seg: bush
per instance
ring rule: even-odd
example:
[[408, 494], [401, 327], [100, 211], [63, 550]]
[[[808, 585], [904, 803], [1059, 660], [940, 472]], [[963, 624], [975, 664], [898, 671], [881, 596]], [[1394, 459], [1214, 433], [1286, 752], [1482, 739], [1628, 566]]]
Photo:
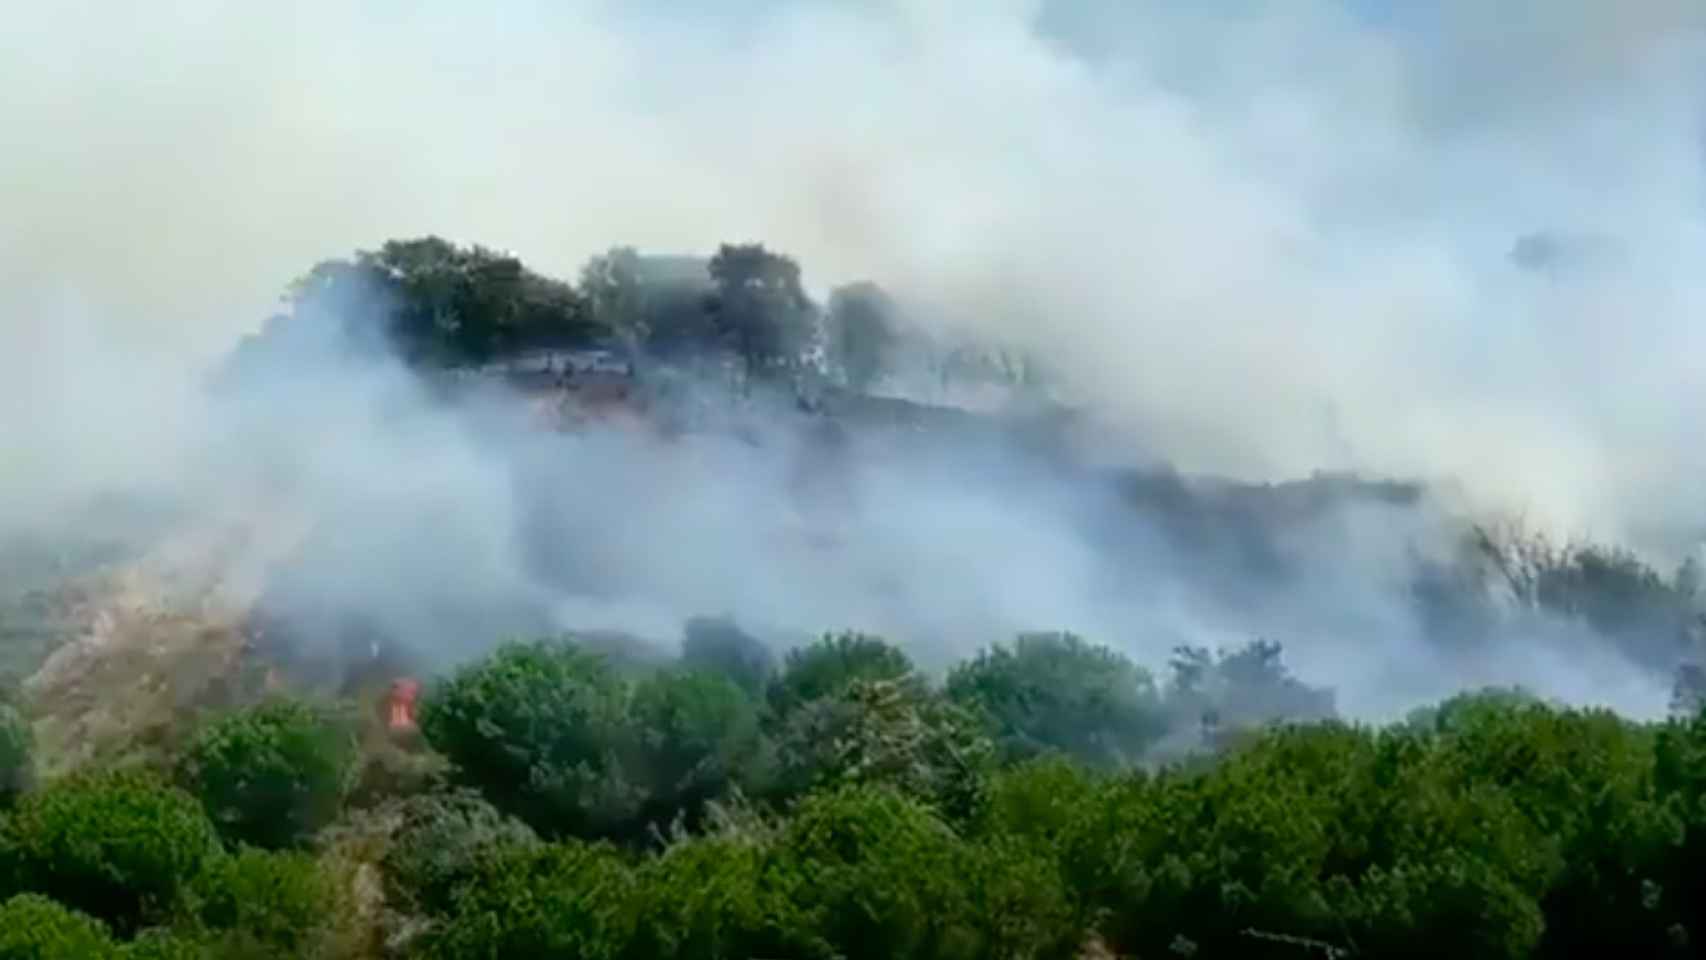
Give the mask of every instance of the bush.
[[682, 664], [691, 669], [715, 673], [725, 676], [754, 698], [761, 696], [775, 669], [774, 657], [767, 646], [741, 629], [734, 621], [724, 618], [695, 617], [687, 621], [684, 630]]
[[762, 743], [756, 706], [735, 682], [715, 674], [663, 669], [637, 684], [631, 698], [630, 715], [638, 745], [635, 776], [647, 790], [646, 820], [667, 820], [678, 812], [694, 819], [704, 802], [721, 794], [734, 782], [750, 782], [760, 760]]
[[219, 718], [198, 733], [180, 766], [180, 781], [200, 799], [223, 835], [229, 840], [275, 850], [302, 844], [337, 816], [355, 757], [352, 734], [346, 727], [313, 706], [298, 701], [277, 700]]
[[33, 783], [33, 732], [28, 722], [15, 707], [8, 703], [0, 702], [0, 807], [11, 805]]
[[488, 658], [464, 668], [426, 695], [420, 709], [420, 726], [428, 742], [452, 762], [459, 782], [478, 789], [498, 808], [517, 816], [547, 836], [596, 836], [613, 832], [632, 821], [644, 796], [628, 779], [621, 760], [634, 749], [627, 723], [625, 689], [602, 658], [585, 652], [569, 641], [508, 643]]
[[312, 946], [332, 929], [340, 896], [336, 884], [315, 859], [305, 853], [246, 848], [213, 863], [195, 883], [200, 902], [199, 918], [209, 929], [216, 932], [221, 955], [294, 957], [313, 954]]
[[781, 718], [805, 703], [839, 694], [856, 681], [899, 681], [910, 676], [914, 670], [911, 661], [901, 650], [876, 637], [853, 633], [823, 637], [809, 645], [789, 651], [782, 672], [771, 682], [768, 693], [769, 706], [776, 717]]
[[41, 893], [111, 923], [121, 934], [129, 934], [151, 918], [166, 918], [181, 906], [191, 878], [221, 853], [217, 833], [194, 797], [151, 776], [131, 771], [75, 776], [24, 796], [5, 823], [0, 848], [20, 889]]
[[18, 894], [0, 905], [0, 960], [100, 960], [115, 956], [115, 946], [105, 926], [97, 920], [37, 894]]
[[974, 814], [993, 759], [993, 749], [974, 716], [909, 681], [855, 681], [835, 694], [807, 702], [787, 716], [778, 737], [778, 772], [774, 791], [779, 798], [794, 797], [810, 789], [855, 784], [885, 784], [932, 805], [949, 817], [960, 818]]
[[1096, 766], [1118, 766], [1134, 762], [1166, 729], [1152, 678], [1124, 656], [1104, 647], [1091, 645], [1070, 634], [1032, 634], [1020, 636], [1011, 648], [997, 645], [951, 671], [945, 686], [950, 697], [986, 716], [1005, 757], [1017, 760], [1054, 750]]
[[116, 953], [116, 960], [233, 960], [212, 952], [210, 946], [191, 936], [164, 929], [156, 929], [143, 932], [133, 940], [120, 946]]
[[959, 880], [969, 900], [967, 924], [973, 936], [970, 957], [1048, 958], [1077, 956], [1084, 940], [1090, 917], [1078, 907], [1064, 883], [1054, 854], [1015, 838], [999, 837], [967, 846]]
[[825, 948], [787, 894], [773, 882], [768, 839], [723, 835], [680, 839], [641, 866], [636, 879], [637, 897], [635, 921], [636, 938], [628, 955], [659, 960], [747, 960], [754, 957], [812, 957], [825, 955]]
[[438, 914], [449, 910], [458, 891], [474, 877], [482, 862], [509, 848], [534, 846], [539, 842], [531, 828], [504, 814], [471, 791], [462, 790], [446, 794], [417, 796], [401, 802], [401, 824], [392, 836], [381, 863], [387, 896], [400, 910]]
[[805, 798], [778, 843], [778, 882], [818, 938], [838, 956], [924, 960], [977, 955], [978, 935], [965, 881], [967, 864], [962, 844], [947, 825], [928, 807], [885, 788], [849, 787]]
[[610, 848], [572, 840], [534, 847], [512, 847], [483, 862], [477, 878], [460, 892], [451, 915], [421, 938], [422, 955], [435, 960], [485, 960], [492, 957], [568, 957], [601, 960], [623, 956], [635, 935], [633, 874]]
[[1428, 958], [1457, 955], [1484, 959], [1533, 957], [1544, 925], [1538, 905], [1498, 871], [1457, 851], [1446, 851], [1426, 863], [1401, 862], [1391, 868], [1375, 867], [1355, 885], [1344, 884], [1335, 898], [1345, 930], [1359, 950], [1374, 956]]
[[978, 824], [980, 836], [1018, 838], [1053, 853], [1083, 818], [1089, 816], [1104, 784], [1094, 772], [1064, 757], [1053, 756], [1034, 759], [998, 772], [988, 782]]

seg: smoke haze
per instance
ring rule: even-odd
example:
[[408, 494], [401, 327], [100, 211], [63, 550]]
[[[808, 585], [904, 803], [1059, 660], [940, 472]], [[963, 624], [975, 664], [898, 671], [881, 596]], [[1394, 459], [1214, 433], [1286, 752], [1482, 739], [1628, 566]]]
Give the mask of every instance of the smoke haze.
[[564, 278], [609, 244], [685, 253], [752, 238], [799, 257], [813, 290], [869, 276], [900, 292], [932, 321], [1022, 343], [1049, 359], [1136, 455], [1259, 482], [1333, 468], [1454, 482], [1474, 509], [1523, 511], [1542, 527], [1635, 544], [1669, 561], [1691, 548], [1703, 525], [1697, 413], [1706, 397], [1701, 210], [1706, 8], [1690, 2], [1336, 3], [849, 2], [376, 4], [66, 3], [9, 8], [0, 32], [0, 404], [1, 526], [48, 526], [91, 494], [124, 490], [225, 511], [301, 516], [267, 591], [298, 606], [358, 604], [399, 632], [475, 651], [499, 628], [588, 623], [668, 636], [688, 614], [726, 610], [785, 634], [852, 625], [894, 633], [943, 660], [1021, 629], [1069, 627], [1158, 663], [1173, 642], [1233, 643], [1270, 631], [1305, 678], [1338, 685], [1347, 712], [1380, 712], [1470, 683], [1524, 681], [1547, 693], [1651, 712], [1664, 686], [1589, 635], [1553, 627], [1509, 631], [1474, 652], [1431, 645], [1402, 593], [1412, 550], [1444, 550], [1448, 524], [1433, 507], [1337, 510], [1282, 534], [1283, 567], [1311, 571], [1237, 597], [1200, 585], [1230, 554], [1184, 551], [1093, 484], [1008, 455], [946, 449], [907, 458], [855, 451], [850, 469], [858, 505], [835, 552], [800, 554], [783, 494], [794, 439], [786, 425], [761, 449], [707, 437], [667, 451], [621, 433], [551, 436], [517, 428], [505, 407], [446, 414], [389, 361], [334, 367], [310, 351], [268, 392], [230, 409], [205, 401], [202, 372], [269, 311], [280, 287], [317, 259], [426, 232], [511, 248], [535, 268]]

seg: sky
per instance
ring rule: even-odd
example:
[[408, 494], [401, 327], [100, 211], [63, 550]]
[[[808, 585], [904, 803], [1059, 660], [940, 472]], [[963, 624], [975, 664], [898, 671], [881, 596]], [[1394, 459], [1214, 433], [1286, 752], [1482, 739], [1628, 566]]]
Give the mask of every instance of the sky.
[[[1706, 394], [1706, 330], [1701, 329], [1703, 5], [1682, 0], [1385, 3], [996, 0], [745, 0], [733, 3], [244, 3], [69, 1], [11, 6], [0, 31], [0, 387], [14, 416], [0, 455], [51, 476], [127, 469], [169, 435], [174, 406], [137, 398], [181, 395], [194, 372], [266, 316], [282, 286], [318, 259], [424, 232], [512, 249], [541, 270], [570, 277], [589, 255], [618, 242], [661, 252], [706, 252], [722, 241], [758, 239], [800, 257], [813, 290], [870, 276], [903, 291], [943, 323], [982, 329], [1044, 349], [1138, 443], [1190, 468], [1263, 479], [1329, 468], [1457, 480], [1489, 505], [1534, 515], [1561, 530], [1677, 550], [1702, 529], [1696, 413]], [[1510, 253], [1524, 235], [1557, 236], [1588, 252], [1549, 272], [1520, 268]]]

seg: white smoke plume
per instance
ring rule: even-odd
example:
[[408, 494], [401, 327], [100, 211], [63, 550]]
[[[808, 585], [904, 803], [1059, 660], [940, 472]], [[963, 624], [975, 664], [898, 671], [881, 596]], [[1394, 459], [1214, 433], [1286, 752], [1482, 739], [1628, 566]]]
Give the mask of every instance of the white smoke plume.
[[[1317, 574], [1236, 612], [1204, 599], [1137, 523], [1114, 552], [1082, 535], [1097, 496], [1014, 469], [995, 477], [945, 454], [917, 465], [859, 460], [862, 507], [841, 553], [807, 559], [780, 545], [787, 457], [707, 441], [665, 454], [624, 436], [543, 437], [441, 414], [390, 366], [303, 370], [272, 403], [237, 412], [207, 402], [200, 376], [311, 262], [393, 237], [433, 233], [512, 248], [535, 268], [564, 277], [606, 245], [704, 253], [720, 241], [756, 239], [800, 257], [813, 289], [867, 276], [894, 287], [933, 318], [1034, 346], [1137, 448], [1184, 468], [1263, 480], [1341, 468], [1455, 482], [1477, 508], [1522, 510], [1545, 527], [1631, 543], [1675, 559], [1702, 528], [1696, 413], [1706, 399], [1701, 327], [1703, 7], [1686, 1], [1381, 3], [853, 2], [380, 4], [67, 3], [10, 8], [0, 33], [0, 418], [0, 526], [50, 526], [90, 495], [118, 491], [199, 504], [290, 504], [326, 535], [287, 585], [305, 597], [364, 597], [402, 629], [454, 625], [477, 650], [503, 616], [456, 620], [425, 601], [452, 595], [657, 633], [687, 614], [723, 609], [791, 631], [865, 624], [958, 654], [1018, 627], [1073, 627], [1157, 663], [1171, 643], [1279, 632], [1300, 673], [1338, 685], [1347, 710], [1372, 711], [1474, 682], [1520, 680], [1555, 694], [1650, 707], [1655, 689], [1605, 649], [1510, 636], [1474, 655], [1429, 647], [1387, 572], [1426, 531], [1399, 510], [1333, 520], [1299, 548]], [[579, 562], [613, 585], [600, 596], [561, 589], [525, 541], [543, 490]]]

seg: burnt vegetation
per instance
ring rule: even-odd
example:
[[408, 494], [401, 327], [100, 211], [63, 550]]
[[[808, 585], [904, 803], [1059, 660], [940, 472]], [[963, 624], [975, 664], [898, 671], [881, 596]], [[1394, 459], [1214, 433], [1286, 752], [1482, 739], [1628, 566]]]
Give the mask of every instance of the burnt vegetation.
[[[267, 677], [198, 710], [175, 709], [168, 730], [131, 750], [72, 764], [43, 752], [40, 689], [22, 680], [75, 619], [78, 596], [20, 563], [0, 619], [10, 682], [0, 707], [0, 958], [146, 958], [868, 958], [1700, 956], [1706, 950], [1706, 720], [1698, 569], [1662, 576], [1633, 554], [1592, 545], [1558, 546], [1518, 530], [1471, 529], [1451, 563], [1417, 561], [1409, 587], [1416, 613], [1440, 642], [1473, 644], [1514, 615], [1590, 630], [1653, 671], [1676, 674], [1675, 716], [1651, 723], [1543, 702], [1519, 690], [1471, 691], [1379, 728], [1340, 720], [1334, 693], [1290, 672], [1281, 643], [1259, 638], [1227, 650], [1182, 645], [1157, 673], [1096, 639], [1057, 631], [992, 638], [973, 656], [930, 670], [885, 637], [843, 631], [778, 651], [726, 615], [688, 620], [678, 650], [643, 652], [620, 636], [575, 634], [516, 637], [425, 678], [417, 710], [384, 701], [384, 681], [414, 667], [406, 638], [343, 632], [336, 610], [309, 626], [272, 625]], [[224, 372], [224, 390], [265, 382], [277, 356], [326, 347], [310, 328], [338, 327], [341, 348], [397, 355], [421, 377], [495, 369], [542, 350], [553, 383], [607, 373], [666, 395], [671, 369], [714, 368], [740, 396], [774, 389], [810, 416], [952, 422], [958, 413], [870, 398], [916, 339], [893, 295], [862, 282], [813, 303], [794, 260], [756, 244], [727, 245], [706, 261], [613, 250], [589, 263], [574, 285], [535, 274], [510, 255], [425, 237], [319, 265], [289, 289], [288, 309], [239, 349]], [[1220, 561], [1227, 584], [1294, 577], [1272, 524], [1350, 496], [1407, 504], [1417, 488], [1322, 477], [1307, 485], [1202, 489], [1158, 471], [1110, 482], [1121, 508], [1157, 515], [1165, 541]], [[939, 383], [965, 376], [1035, 384], [1033, 368], [1013, 355], [938, 344], [926, 363]], [[356, 666], [290, 661], [291, 632], [317, 629]], [[7, 554], [70, 564], [35, 543]]]

